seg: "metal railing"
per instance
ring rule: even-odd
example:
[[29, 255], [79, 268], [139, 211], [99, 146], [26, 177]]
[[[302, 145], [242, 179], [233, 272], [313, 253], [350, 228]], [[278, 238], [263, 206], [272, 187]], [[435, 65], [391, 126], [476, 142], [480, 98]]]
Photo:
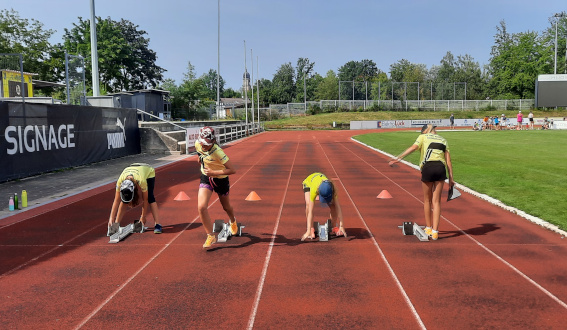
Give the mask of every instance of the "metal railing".
[[535, 104], [535, 99], [515, 99], [511, 100], [405, 100], [332, 100], [308, 101], [307, 104], [301, 103], [272, 104], [267, 108], [261, 108], [261, 114], [270, 120], [275, 118], [288, 117], [296, 115], [305, 115], [305, 108], [308, 112], [316, 109], [320, 112], [366, 111], [465, 111], [494, 110], [529, 110], [534, 108]]

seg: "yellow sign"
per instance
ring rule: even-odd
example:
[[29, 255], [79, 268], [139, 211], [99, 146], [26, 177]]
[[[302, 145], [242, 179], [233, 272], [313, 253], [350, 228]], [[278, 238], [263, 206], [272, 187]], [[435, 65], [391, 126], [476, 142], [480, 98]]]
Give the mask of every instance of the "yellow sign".
[[34, 74], [24, 72], [24, 89], [22, 92], [21, 79], [21, 75], [19, 71], [5, 70], [0, 70], [2, 77], [0, 86], [2, 87], [0, 91], [0, 97], [23, 97], [21, 96], [29, 97], [33, 97], [32, 75]]

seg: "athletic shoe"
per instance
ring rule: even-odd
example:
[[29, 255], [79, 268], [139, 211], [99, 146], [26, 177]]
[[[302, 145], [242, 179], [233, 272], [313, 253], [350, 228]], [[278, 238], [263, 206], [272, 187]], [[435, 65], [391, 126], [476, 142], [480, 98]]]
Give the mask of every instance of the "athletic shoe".
[[238, 231], [238, 226], [236, 221], [234, 222], [230, 222], [229, 220], [231, 234], [233, 235], [237, 235]]
[[438, 232], [432, 232], [431, 237], [432, 240], [437, 240], [438, 238]]
[[203, 248], [207, 248], [211, 247], [211, 245], [215, 243], [217, 240], [216, 236], [213, 234], [208, 234], [207, 237], [206, 241], [203, 245]]
[[426, 227], [425, 229], [424, 227], [424, 231], [430, 238], [432, 235], [432, 228]]
[[162, 226], [159, 224], [155, 224], [154, 229], [154, 234], [161, 234], [162, 232]]

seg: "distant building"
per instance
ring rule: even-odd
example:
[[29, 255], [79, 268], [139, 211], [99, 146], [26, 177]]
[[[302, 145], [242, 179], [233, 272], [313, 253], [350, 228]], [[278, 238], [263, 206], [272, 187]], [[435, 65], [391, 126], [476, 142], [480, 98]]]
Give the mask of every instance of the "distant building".
[[[245, 108], [245, 100], [242, 98], [221, 98], [220, 101], [220, 105], [219, 118], [234, 118], [236, 117], [235, 110], [239, 108]], [[250, 100], [248, 100], [248, 104], [250, 104]]]
[[35, 98], [29, 100], [30, 102], [53, 103], [57, 100], [47, 97], [34, 97], [34, 89], [51, 88], [61, 88], [65, 87], [65, 84], [44, 81], [33, 79], [34, 76], [38, 76], [38, 74], [34, 73], [23, 72], [24, 81], [23, 92], [22, 89], [22, 85], [21, 72], [16, 70], [0, 69], [0, 98], [21, 98], [22, 96], [26, 98]]
[[[115, 93], [97, 97], [87, 97], [88, 104], [94, 106], [125, 108], [132, 108], [141, 110], [159, 118], [167, 120], [171, 120], [171, 104], [169, 101], [169, 91], [166, 91], [154, 89], [146, 89], [142, 90], [138, 90]], [[140, 114], [139, 119], [143, 121], [153, 121], [157, 119], [147, 114]]]
[[251, 91], [250, 79], [250, 75], [246, 70], [245, 73], [243, 75], [243, 80], [242, 93], [244, 93], [246, 91]]
[[32, 76], [36, 76], [38, 74], [23, 72], [24, 82], [23, 92], [22, 89], [21, 75], [20, 71], [10, 70], [3, 69], [5, 70], [0, 70], [1, 75], [0, 84], [0, 97], [4, 98], [17, 97], [33, 97], [33, 89]]

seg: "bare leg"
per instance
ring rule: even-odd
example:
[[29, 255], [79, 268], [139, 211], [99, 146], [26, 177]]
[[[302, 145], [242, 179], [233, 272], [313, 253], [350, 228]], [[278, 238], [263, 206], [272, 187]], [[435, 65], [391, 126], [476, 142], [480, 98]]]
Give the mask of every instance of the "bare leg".
[[424, 213], [426, 225], [428, 227], [432, 227], [432, 206], [433, 186], [434, 188], [433, 182], [423, 182], [422, 180], [422, 187], [424, 198], [423, 204], [424, 209]]
[[120, 223], [125, 213], [125, 204], [121, 202], [120, 202], [117, 213], [116, 220], [115, 218], [115, 223], [121, 224]]
[[236, 221], [233, 208], [230, 203], [229, 196], [227, 195], [223, 196], [219, 196], [219, 199], [224, 210], [227, 214], [229, 217], [231, 222], [235, 222]]
[[208, 205], [212, 194], [211, 190], [204, 188], [199, 188], [198, 195], [198, 210], [201, 221], [204, 227], [207, 234], [213, 234], [213, 227], [211, 219], [208, 210]]
[[441, 208], [441, 195], [443, 190], [444, 182], [445, 181], [437, 181], [433, 183], [435, 188], [432, 195], [432, 199], [431, 203], [432, 207], [432, 225], [433, 225], [432, 229], [434, 230], [438, 230], [440, 220]]

